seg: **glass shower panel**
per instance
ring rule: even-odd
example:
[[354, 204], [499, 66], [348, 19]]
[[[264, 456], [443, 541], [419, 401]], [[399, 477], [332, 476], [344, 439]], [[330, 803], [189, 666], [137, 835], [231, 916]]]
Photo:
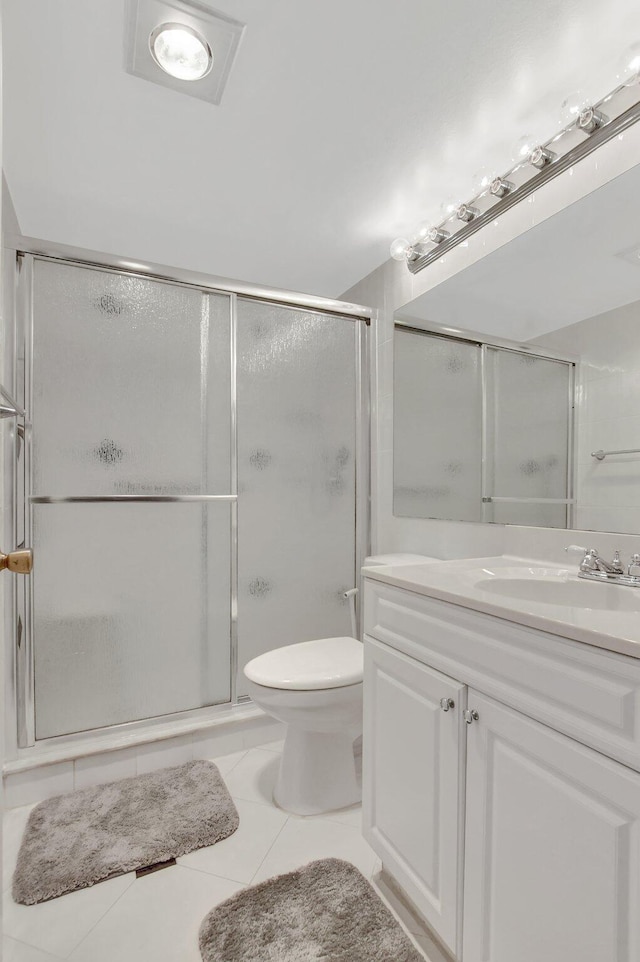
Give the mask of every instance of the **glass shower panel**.
[[[231, 317], [229, 296], [115, 272], [34, 259], [32, 371], [32, 497], [47, 498], [179, 497], [231, 494]], [[33, 637], [37, 739], [192, 709], [230, 700], [231, 631], [230, 627], [231, 509], [229, 502], [32, 504], [33, 583]]]
[[36, 261], [33, 303], [33, 493], [38, 495], [191, 494], [230, 492], [229, 299], [224, 295], [205, 295], [197, 290], [128, 275], [52, 262]]
[[[569, 403], [572, 366], [565, 362], [532, 356], [528, 354], [488, 347], [487, 352], [487, 404], [490, 412], [488, 446], [490, 461], [487, 467], [487, 487], [491, 496], [530, 499], [566, 499], [568, 495], [568, 452], [571, 412]], [[567, 505], [543, 503], [494, 503], [491, 507], [495, 522], [557, 527], [567, 527]]]
[[230, 504], [222, 502], [174, 504], [49, 504], [33, 506], [33, 531], [36, 561], [33, 573], [36, 733], [38, 739], [107, 726], [228, 701], [230, 696]]
[[394, 514], [400, 516], [477, 521], [482, 519], [481, 498], [481, 447], [482, 425], [481, 382], [481, 353], [477, 344], [410, 331], [396, 327], [394, 339]]
[[[357, 389], [356, 368], [357, 322], [345, 318], [306, 312], [242, 298], [238, 299], [238, 456], [239, 666], [269, 649], [314, 638], [351, 634], [349, 611], [341, 593], [355, 585], [355, 486]], [[245, 692], [244, 676], [239, 672], [239, 694]]]

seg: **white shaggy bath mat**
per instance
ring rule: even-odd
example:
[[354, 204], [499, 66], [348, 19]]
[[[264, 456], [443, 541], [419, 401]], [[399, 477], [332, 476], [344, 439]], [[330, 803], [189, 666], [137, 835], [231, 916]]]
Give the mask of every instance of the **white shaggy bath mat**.
[[194, 761], [179, 766], [117, 781], [46, 800], [32, 811], [25, 830], [13, 879], [13, 899], [21, 904], [34, 904], [127, 872], [164, 862], [228, 837], [238, 828], [238, 813], [217, 767], [209, 761]]

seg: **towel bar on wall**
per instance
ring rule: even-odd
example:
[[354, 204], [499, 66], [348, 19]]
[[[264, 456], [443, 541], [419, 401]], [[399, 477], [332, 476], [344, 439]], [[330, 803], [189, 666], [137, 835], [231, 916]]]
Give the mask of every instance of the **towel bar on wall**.
[[604, 460], [607, 456], [612, 455], [635, 454], [640, 453], [640, 449], [626, 449], [611, 451], [605, 451], [601, 449], [591, 452], [591, 456], [600, 461]]

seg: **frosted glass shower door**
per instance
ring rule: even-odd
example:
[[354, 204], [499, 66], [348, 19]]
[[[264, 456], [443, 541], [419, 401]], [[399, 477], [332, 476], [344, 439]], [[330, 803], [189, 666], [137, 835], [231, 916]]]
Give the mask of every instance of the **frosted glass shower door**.
[[[355, 515], [357, 384], [357, 321], [238, 298], [237, 345], [238, 446], [238, 639], [240, 669], [253, 657], [277, 647], [314, 638], [351, 634], [349, 609], [341, 594], [356, 583]], [[244, 691], [244, 677], [240, 670], [238, 689]]]
[[35, 258], [33, 285], [31, 516], [34, 565], [32, 593], [35, 694], [35, 736], [39, 739], [193, 709], [230, 700], [230, 585], [233, 496], [231, 492], [231, 382], [230, 299], [225, 296], [129, 275]]
[[480, 348], [477, 344], [396, 327], [394, 338], [394, 514], [400, 516], [476, 521], [481, 521], [481, 440], [482, 436], [481, 361]]
[[570, 459], [568, 453], [571, 428], [572, 364], [565, 362], [487, 346], [487, 441], [486, 490], [494, 500], [487, 508], [491, 513], [488, 519], [496, 522], [549, 527], [568, 527], [569, 467]]

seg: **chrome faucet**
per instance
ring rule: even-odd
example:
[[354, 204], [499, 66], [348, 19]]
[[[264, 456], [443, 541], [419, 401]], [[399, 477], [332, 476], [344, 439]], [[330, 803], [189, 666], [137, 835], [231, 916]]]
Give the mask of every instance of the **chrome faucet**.
[[595, 548], [587, 548], [576, 545], [569, 545], [565, 549], [568, 553], [578, 551], [584, 555], [579, 566], [578, 577], [584, 579], [618, 584], [628, 586], [640, 587], [640, 554], [634, 554], [626, 569], [621, 561], [619, 551], [615, 551], [612, 561], [608, 562], [602, 559]]
[[624, 574], [624, 569], [620, 559], [618, 550], [615, 552], [613, 560], [609, 563], [600, 557], [596, 549], [590, 548], [586, 553], [580, 565], [580, 571], [585, 572], [591, 572], [595, 571], [611, 575], [615, 574], [618, 575]]

